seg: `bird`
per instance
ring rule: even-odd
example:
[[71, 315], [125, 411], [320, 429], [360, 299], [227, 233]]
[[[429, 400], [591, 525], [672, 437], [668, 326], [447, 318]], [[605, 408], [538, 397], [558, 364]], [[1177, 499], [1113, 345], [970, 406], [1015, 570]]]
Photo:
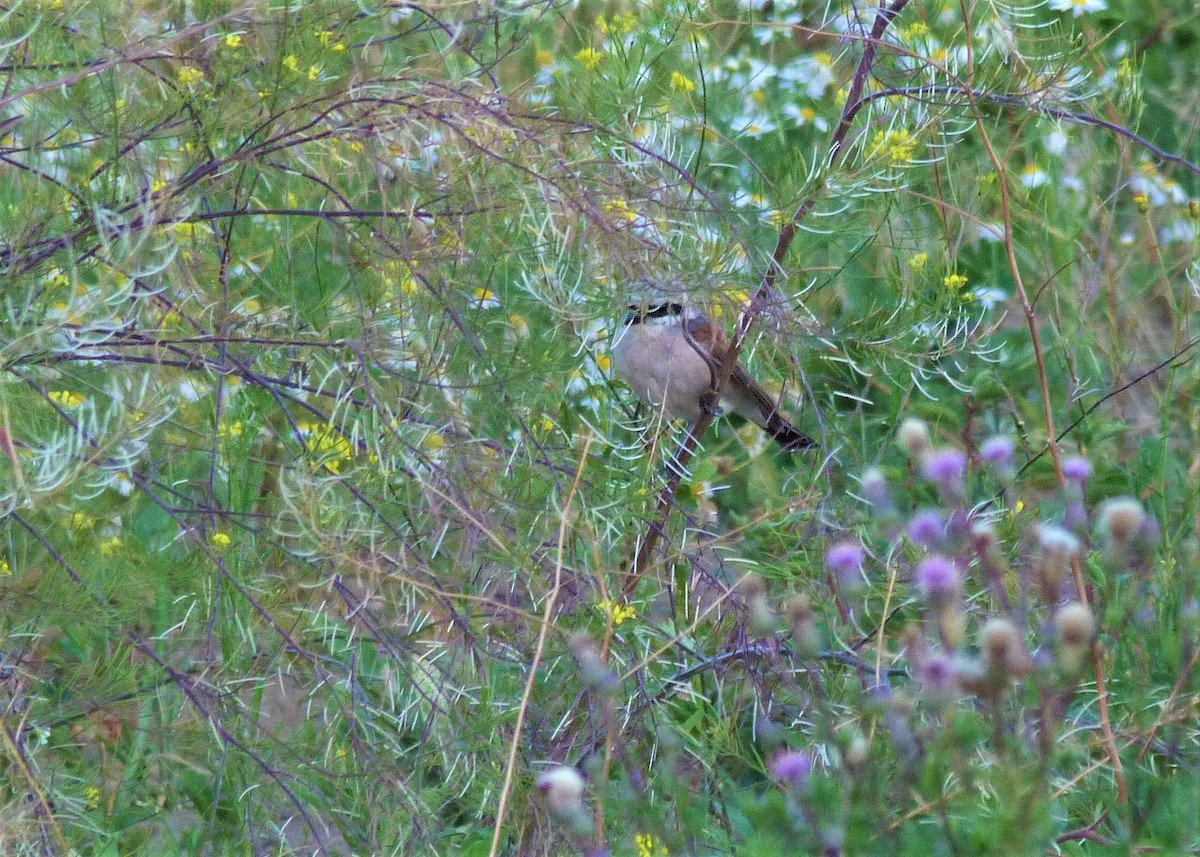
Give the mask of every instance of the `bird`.
[[[675, 300], [651, 303], [631, 303], [622, 328], [615, 339], [611, 353], [614, 369], [644, 404], [670, 419], [696, 420], [704, 408], [703, 399], [712, 387], [717, 369], [730, 346], [727, 336], [702, 312]], [[797, 451], [814, 445], [812, 440], [793, 426], [780, 412], [777, 403], [738, 361], [720, 392], [719, 412], [736, 414], [761, 427], [787, 451]]]

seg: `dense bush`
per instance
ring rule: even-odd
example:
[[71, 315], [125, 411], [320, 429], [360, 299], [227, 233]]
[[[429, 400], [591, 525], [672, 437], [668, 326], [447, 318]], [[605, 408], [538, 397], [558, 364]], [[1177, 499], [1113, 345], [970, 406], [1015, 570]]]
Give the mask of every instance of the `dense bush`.
[[[25, 0], [0, 17], [0, 264], [4, 277], [0, 451], [3, 745], [0, 837], [3, 853], [730, 854], [1191, 853], [1200, 848], [1197, 427], [1198, 186], [1196, 14], [1184, 0], [1053, 0], [1048, 4], [731, 0], [267, 3]], [[706, 310], [817, 448], [790, 454], [769, 447], [760, 429], [705, 414], [689, 427], [655, 419], [612, 374], [611, 346], [629, 304], [651, 290]]]

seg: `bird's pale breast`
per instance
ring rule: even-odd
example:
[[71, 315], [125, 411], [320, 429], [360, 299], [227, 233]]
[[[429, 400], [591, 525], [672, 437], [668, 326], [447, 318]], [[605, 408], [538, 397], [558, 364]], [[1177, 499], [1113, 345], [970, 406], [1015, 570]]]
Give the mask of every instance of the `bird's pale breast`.
[[613, 355], [614, 367], [639, 397], [650, 407], [661, 411], [665, 417], [693, 419], [698, 415], [700, 398], [709, 388], [711, 381], [709, 365], [695, 350], [684, 335], [677, 318], [648, 320], [628, 326], [614, 346]]

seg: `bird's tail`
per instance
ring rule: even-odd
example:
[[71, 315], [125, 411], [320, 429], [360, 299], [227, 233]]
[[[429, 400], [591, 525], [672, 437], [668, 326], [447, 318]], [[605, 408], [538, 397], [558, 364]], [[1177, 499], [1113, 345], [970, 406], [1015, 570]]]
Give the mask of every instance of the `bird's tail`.
[[776, 411], [770, 415], [764, 428], [780, 445], [786, 451], [790, 452], [810, 448], [816, 444], [806, 435], [798, 430], [785, 419]]

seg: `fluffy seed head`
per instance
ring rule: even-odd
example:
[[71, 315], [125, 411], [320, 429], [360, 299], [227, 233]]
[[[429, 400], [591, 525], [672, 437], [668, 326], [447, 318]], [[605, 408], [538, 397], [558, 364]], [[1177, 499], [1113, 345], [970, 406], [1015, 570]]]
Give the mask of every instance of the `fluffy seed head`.
[[984, 624], [980, 632], [981, 647], [989, 662], [1003, 660], [1009, 652], [1020, 645], [1020, 636], [1014, 624], [1008, 619], [1001, 617], [992, 617]]
[[1079, 554], [1080, 544], [1077, 538], [1067, 530], [1052, 524], [1043, 524], [1039, 531], [1039, 558], [1038, 569], [1041, 576], [1043, 586], [1052, 599], [1056, 593], [1063, 579], [1071, 568], [1073, 559]]
[[793, 645], [801, 657], [816, 657], [820, 653], [822, 641], [820, 633], [817, 629], [810, 599], [803, 595], [796, 595], [787, 602], [786, 613], [792, 636]]
[[1002, 617], [993, 617], [986, 622], [980, 632], [980, 641], [985, 663], [989, 670], [1005, 676], [1020, 676], [1028, 674], [1032, 666], [1020, 633], [1012, 621]]
[[1096, 633], [1095, 621], [1091, 610], [1086, 606], [1078, 602], [1069, 602], [1058, 609], [1054, 617], [1054, 625], [1060, 640], [1067, 647], [1082, 647], [1090, 644]]
[[1145, 523], [1146, 515], [1140, 501], [1130, 497], [1110, 499], [1104, 503], [1100, 513], [1100, 527], [1102, 534], [1115, 544], [1126, 545], [1131, 541]]
[[582, 799], [584, 784], [583, 778], [575, 768], [564, 766], [556, 766], [540, 775], [536, 782], [536, 788], [542, 796], [549, 811], [560, 820], [577, 818], [584, 810]]

